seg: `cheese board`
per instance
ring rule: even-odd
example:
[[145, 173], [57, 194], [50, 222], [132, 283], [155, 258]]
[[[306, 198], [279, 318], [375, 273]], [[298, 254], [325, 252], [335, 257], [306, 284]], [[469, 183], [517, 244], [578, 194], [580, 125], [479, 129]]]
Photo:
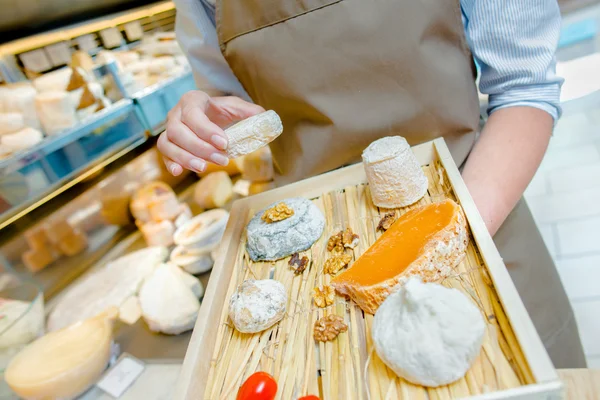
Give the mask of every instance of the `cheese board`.
[[[350, 266], [383, 234], [376, 228], [388, 211], [373, 205], [363, 165], [357, 164], [234, 202], [217, 258], [186, 355], [175, 393], [174, 399], [235, 399], [239, 386], [256, 371], [268, 372], [276, 379], [278, 387], [276, 399], [294, 399], [308, 395], [317, 395], [321, 400], [340, 399], [553, 399], [562, 397], [562, 385], [494, 244], [483, 222], [443, 139], [438, 139], [411, 148], [427, 178], [428, 186], [425, 196], [413, 205], [395, 210], [399, 215], [417, 207], [450, 199], [461, 206], [467, 221], [469, 239], [465, 257], [450, 275], [436, 283], [458, 289], [478, 307], [485, 321], [486, 327], [481, 351], [464, 377], [451, 384], [433, 388], [412, 384], [400, 378], [382, 362], [375, 351], [371, 331], [374, 316], [362, 311], [352, 300], [339, 296], [325, 308], [319, 308], [311, 301], [314, 288], [329, 284], [333, 277], [323, 272], [329, 237], [349, 227], [360, 239], [353, 249]], [[300, 253], [309, 259], [309, 266], [299, 273], [290, 267], [289, 257], [270, 262], [253, 262], [246, 249], [246, 226], [255, 214], [268, 205], [292, 197], [307, 198], [322, 211], [326, 221], [323, 234], [309, 249]], [[236, 331], [229, 317], [229, 299], [245, 279], [274, 279], [282, 283], [289, 294], [285, 316], [277, 324], [257, 334], [246, 334]], [[318, 342], [313, 335], [313, 327], [319, 318], [338, 315], [348, 327], [334, 341]]]

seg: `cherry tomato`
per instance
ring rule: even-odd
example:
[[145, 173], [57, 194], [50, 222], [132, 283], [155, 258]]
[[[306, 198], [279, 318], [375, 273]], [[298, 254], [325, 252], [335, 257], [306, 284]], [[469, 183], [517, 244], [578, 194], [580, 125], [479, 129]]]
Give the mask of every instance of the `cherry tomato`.
[[277, 391], [277, 384], [272, 376], [264, 372], [256, 372], [249, 377], [243, 384], [240, 389], [237, 396], [237, 400], [272, 400], [275, 398]]
[[307, 395], [309, 396], [305, 396], [298, 399], [299, 400], [319, 400], [321, 399], [317, 396], [313, 395]]

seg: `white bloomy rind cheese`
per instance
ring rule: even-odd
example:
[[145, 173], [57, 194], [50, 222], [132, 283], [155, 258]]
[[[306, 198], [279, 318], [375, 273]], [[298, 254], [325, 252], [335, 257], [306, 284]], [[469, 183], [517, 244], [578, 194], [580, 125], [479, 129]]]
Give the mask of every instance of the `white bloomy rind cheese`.
[[278, 281], [272, 279], [256, 280], [249, 279], [244, 281], [237, 289], [230, 299], [229, 306], [229, 316], [237, 330], [244, 333], [255, 333], [263, 331], [269, 328], [281, 320], [285, 314], [287, 299], [287, 294], [284, 285]]
[[228, 140], [228, 146], [226, 150], [230, 159], [236, 158], [253, 152], [273, 141], [276, 138], [283, 132], [283, 126], [280, 118], [274, 111], [270, 110], [251, 117], [239, 122], [225, 130]]
[[[182, 271], [178, 267], [167, 264], [163, 264], [157, 268], [153, 274], [146, 279], [140, 290], [139, 299], [144, 319], [152, 331], [175, 335], [192, 329], [195, 323], [200, 306], [194, 290], [202, 290], [201, 286], [196, 289], [192, 286], [201, 284], [198, 280]], [[197, 282], [190, 282], [190, 278], [196, 279]]]
[[0, 113], [0, 136], [6, 134], [15, 132], [20, 130], [24, 128], [25, 126], [24, 118], [22, 114], [15, 112], [9, 113]]
[[410, 147], [406, 140], [398, 135], [380, 139], [372, 143], [363, 151], [362, 158], [373, 201], [376, 206], [384, 208], [396, 208], [408, 206], [418, 201], [425, 195], [428, 185], [428, 181]]
[[59, 399], [64, 400], [76, 398], [96, 382], [106, 367], [111, 356], [112, 326], [117, 314], [116, 308], [111, 308], [104, 313], [80, 323], [75, 324], [61, 330], [49, 333], [30, 344], [12, 359], [5, 372], [4, 378], [13, 391], [23, 399]]
[[416, 277], [410, 279], [407, 284], [388, 297], [377, 310], [373, 321], [372, 336], [376, 351], [383, 362], [399, 376], [414, 384], [431, 387], [436, 387], [452, 383], [464, 376], [480, 352], [485, 331], [485, 322], [479, 309], [462, 292], [433, 283], [423, 283]]

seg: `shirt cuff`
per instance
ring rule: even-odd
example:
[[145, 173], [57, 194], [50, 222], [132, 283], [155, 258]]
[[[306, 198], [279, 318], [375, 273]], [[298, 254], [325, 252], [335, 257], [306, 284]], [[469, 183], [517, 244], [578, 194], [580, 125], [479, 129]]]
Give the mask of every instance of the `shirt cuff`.
[[562, 113], [562, 109], [560, 105], [560, 84], [550, 84], [513, 88], [501, 94], [489, 94], [488, 114], [490, 115], [499, 109], [511, 107], [526, 106], [536, 108], [545, 111], [550, 114], [556, 124]]

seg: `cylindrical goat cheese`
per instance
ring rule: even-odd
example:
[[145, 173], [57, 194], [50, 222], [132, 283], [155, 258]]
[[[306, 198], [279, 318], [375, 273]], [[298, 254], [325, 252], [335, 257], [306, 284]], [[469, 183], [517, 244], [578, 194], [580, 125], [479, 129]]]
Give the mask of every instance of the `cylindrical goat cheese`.
[[388, 208], [396, 208], [408, 206], [420, 200], [426, 193], [428, 186], [428, 181], [410, 147], [406, 140], [399, 136], [391, 136], [382, 138], [370, 144], [362, 153], [363, 162], [372, 197], [373, 202], [377, 207]]

